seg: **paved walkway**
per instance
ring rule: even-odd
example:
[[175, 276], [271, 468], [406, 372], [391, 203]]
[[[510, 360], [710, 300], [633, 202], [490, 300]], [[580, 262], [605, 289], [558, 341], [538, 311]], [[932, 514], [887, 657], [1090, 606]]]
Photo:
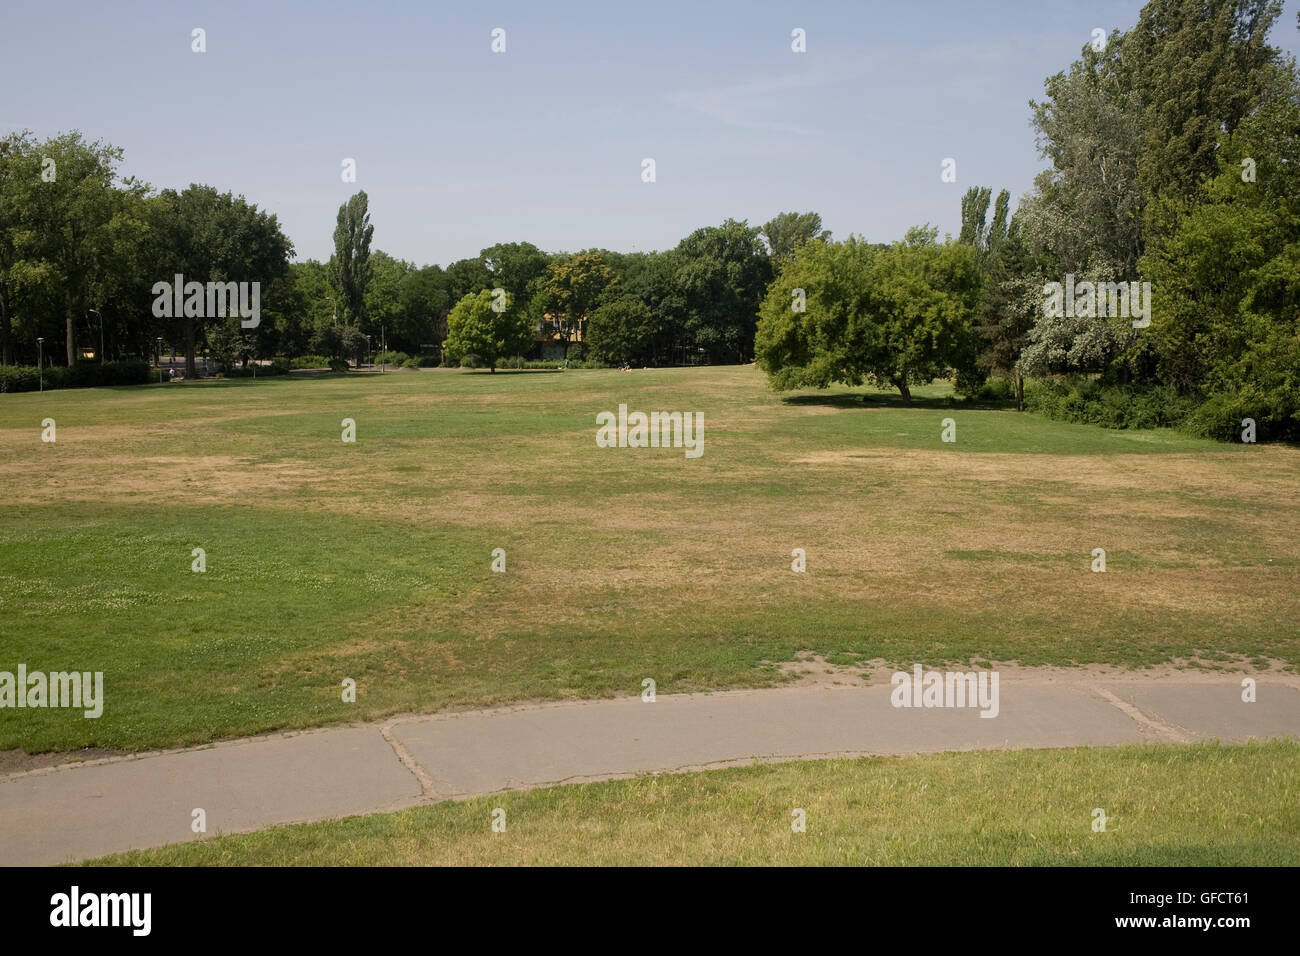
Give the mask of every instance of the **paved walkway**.
[[192, 810], [205, 810], [208, 834], [248, 831], [273, 825], [389, 810], [440, 800], [569, 782], [771, 759], [999, 748], [1032, 748], [1300, 736], [1300, 680], [1259, 677], [1256, 703], [1242, 702], [1241, 676], [1228, 673], [1184, 678], [1002, 679], [997, 718], [981, 718], [977, 709], [894, 708], [889, 686], [803, 687], [693, 695], [662, 695], [652, 703], [636, 698], [548, 704], [409, 718], [376, 724], [266, 736], [200, 748], [72, 764], [0, 777], [0, 866], [49, 864], [199, 838], [191, 830]]

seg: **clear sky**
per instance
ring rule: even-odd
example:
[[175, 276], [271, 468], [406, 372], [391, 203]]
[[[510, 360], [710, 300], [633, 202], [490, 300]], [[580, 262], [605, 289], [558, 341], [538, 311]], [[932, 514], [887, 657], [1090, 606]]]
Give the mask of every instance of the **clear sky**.
[[[210, 3], [5, 0], [0, 22], [0, 129], [29, 128], [43, 136], [74, 129], [125, 148], [125, 170], [160, 188], [201, 182], [234, 191], [277, 214], [299, 257], [328, 258], [336, 209], [357, 188], [368, 191], [377, 248], [421, 264], [469, 257], [492, 243], [528, 240], [551, 252], [597, 246], [624, 251], [669, 248], [694, 229], [732, 217], [760, 224], [782, 210], [817, 210], [837, 237], [853, 232], [887, 242], [922, 221], [956, 232], [961, 192], [974, 184], [1009, 189], [1017, 200], [1040, 167], [1026, 101], [1041, 96], [1043, 79], [1076, 59], [1095, 27], [1129, 29], [1142, 2], [1038, 0], [911, 2], [532, 2]], [[1292, 53], [1297, 50], [1296, 0], [1289, 0], [1272, 41]], [[957, 159], [957, 183], [940, 182], [945, 157]], [[807, 53], [791, 52], [791, 30], [806, 30]], [[340, 181], [343, 159], [356, 160], [357, 183]], [[191, 30], [206, 30], [206, 53], [191, 52]], [[506, 53], [493, 54], [491, 31], [505, 29]], [[641, 181], [642, 159], [656, 160], [656, 182]]]

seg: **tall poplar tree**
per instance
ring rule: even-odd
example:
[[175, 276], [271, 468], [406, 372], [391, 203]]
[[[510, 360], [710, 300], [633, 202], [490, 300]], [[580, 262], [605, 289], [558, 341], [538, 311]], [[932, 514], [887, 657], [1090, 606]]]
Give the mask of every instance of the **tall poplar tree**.
[[368, 195], [360, 190], [339, 207], [334, 237], [335, 253], [329, 264], [331, 284], [339, 298], [339, 305], [347, 323], [360, 327], [364, 313], [365, 292], [371, 277], [370, 248], [374, 230], [368, 211]]

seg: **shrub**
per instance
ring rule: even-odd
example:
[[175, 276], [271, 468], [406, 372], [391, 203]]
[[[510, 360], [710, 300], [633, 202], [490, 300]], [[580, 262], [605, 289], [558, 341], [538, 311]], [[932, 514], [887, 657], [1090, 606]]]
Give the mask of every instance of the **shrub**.
[[466, 354], [460, 358], [459, 365], [462, 368], [478, 369], [484, 367], [478, 356], [471, 354]]
[[146, 384], [152, 381], [154, 371], [147, 362], [136, 359], [128, 359], [102, 363], [103, 384], [109, 386], [120, 386]]
[[[52, 366], [46, 368], [44, 374], [44, 388], [49, 389], [77, 387], [92, 387], [146, 384], [154, 380], [155, 371], [145, 362], [136, 359], [102, 363], [83, 362], [72, 367]], [[36, 366], [0, 366], [0, 392], [37, 391], [41, 386], [41, 377]]]
[[383, 364], [402, 365], [411, 357], [406, 353], [399, 351], [388, 350], [377, 354], [374, 361], [378, 364]]
[[420, 367], [418, 358], [409, 358], [402, 363], [402, 368], [413, 369], [417, 369]]
[[346, 360], [339, 358], [329, 359], [328, 366], [332, 372], [346, 372], [349, 370], [349, 366]]
[[330, 367], [330, 359], [322, 355], [305, 355], [293, 358], [290, 363], [292, 369], [322, 369]]
[[1001, 377], [995, 377], [988, 380], [981, 385], [975, 397], [982, 401], [1004, 401], [1015, 398], [1015, 389], [1014, 384], [1011, 380]]
[[1192, 396], [1180, 394], [1176, 388], [1170, 385], [1164, 385], [1146, 389], [1132, 392], [1132, 407], [1130, 411], [1130, 427], [1150, 428], [1155, 427], [1175, 427], [1183, 423], [1194, 408], [1195, 400]]
[[1223, 441], [1240, 442], [1243, 429], [1243, 420], [1249, 418], [1256, 423], [1256, 441], [1300, 441], [1300, 400], [1296, 395], [1249, 385], [1238, 392], [1212, 395], [1191, 412], [1183, 426], [1190, 433]]
[[1184, 424], [1184, 429], [1190, 433], [1222, 441], [1240, 440], [1243, 418], [1255, 418], [1257, 425], [1257, 437], [1262, 430], [1258, 416], [1245, 413], [1245, 404], [1240, 394], [1220, 394], [1211, 397], [1195, 409]]
[[81, 362], [66, 369], [66, 387], [78, 388], [99, 386], [103, 384], [103, 373], [99, 364], [90, 362]]
[[1094, 424], [1113, 429], [1171, 427], [1177, 426], [1184, 422], [1194, 406], [1195, 398], [1181, 394], [1170, 385], [1144, 386], [1105, 384], [1098, 378], [1078, 377], [1058, 380], [1029, 382], [1026, 386], [1025, 402], [1026, 408], [1054, 420], [1084, 424]]
[[979, 369], [968, 369], [964, 368], [957, 371], [954, 378], [954, 391], [959, 395], [966, 398], [977, 397], [986, 383], [987, 373]]
[[34, 391], [39, 388], [39, 369], [35, 366], [0, 366], [0, 392], [13, 392]]
[[417, 362], [419, 368], [432, 368], [437, 367], [443, 363], [439, 356], [425, 355], [412, 360]]

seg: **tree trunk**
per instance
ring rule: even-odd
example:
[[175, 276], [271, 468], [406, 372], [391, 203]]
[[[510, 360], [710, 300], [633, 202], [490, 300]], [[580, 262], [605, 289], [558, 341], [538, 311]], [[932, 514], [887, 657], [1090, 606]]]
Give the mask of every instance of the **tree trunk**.
[[490, 374], [494, 374], [495, 372], [495, 364], [493, 361], [489, 366]]
[[911, 405], [911, 396], [909, 386], [904, 382], [895, 382], [896, 386], [900, 391], [904, 404]]
[[1016, 388], [1017, 410], [1023, 413], [1024, 407], [1024, 400], [1023, 402], [1024, 391], [1023, 386], [1024, 382], [1022, 374], [1016, 374]]
[[13, 364], [13, 346], [12, 325], [9, 313], [7, 288], [0, 284], [0, 364], [7, 365]]
[[70, 288], [65, 291], [66, 319], [66, 348], [67, 366], [72, 367], [75, 363], [75, 334], [73, 296]]

